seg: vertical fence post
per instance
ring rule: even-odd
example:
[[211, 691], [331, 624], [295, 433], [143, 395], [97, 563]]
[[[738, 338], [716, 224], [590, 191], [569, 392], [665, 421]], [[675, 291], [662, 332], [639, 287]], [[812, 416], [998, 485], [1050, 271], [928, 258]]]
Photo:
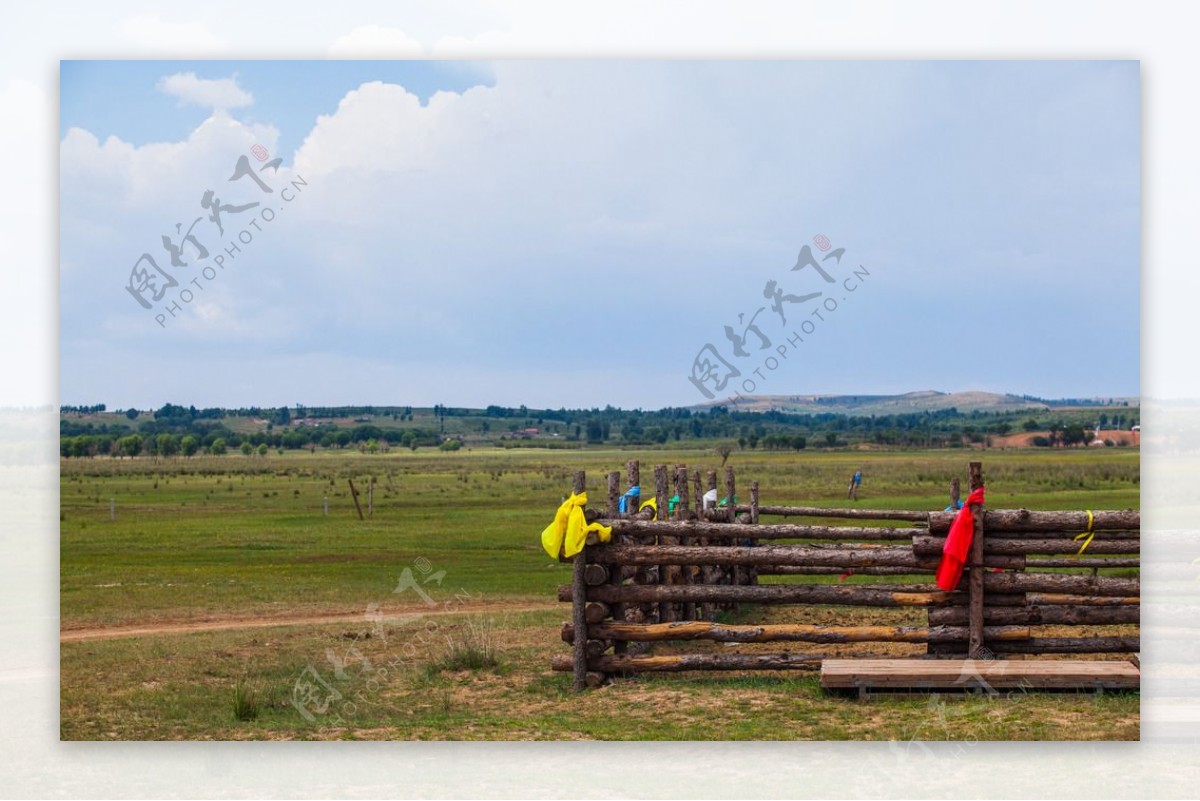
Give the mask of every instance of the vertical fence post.
[[[585, 573], [588, 549], [586, 545], [574, 558], [572, 580], [572, 619], [574, 630], [573, 655], [573, 688], [578, 691], [583, 690], [587, 682], [587, 644], [588, 636], [585, 612], [586, 604], [586, 588]], [[574, 493], [579, 494], [586, 490], [586, 477], [584, 471], [577, 471], [574, 475]]]
[[[689, 474], [686, 464], [677, 465], [675, 482], [676, 492], [680, 499], [676, 509], [677, 513], [676, 518], [680, 520], [688, 519], [690, 510], [689, 497]], [[687, 602], [682, 605], [682, 619], [691, 621], [695, 619], [695, 602]], [[682, 584], [687, 585], [693, 584], [693, 573], [695, 566], [685, 564], [682, 568]], [[680, 545], [692, 545], [694, 539], [690, 537], [680, 537]]]
[[[752, 525], [758, 525], [760, 513], [759, 481], [752, 481], [750, 487], [750, 521]], [[758, 569], [756, 565], [749, 568], [749, 574], [748, 578], [751, 585], [758, 585]], [[747, 541], [749, 545], [754, 546], [760, 542], [756, 539]]]
[[[736, 522], [734, 495], [735, 491], [734, 468], [727, 465], [724, 469], [724, 481], [726, 506], [723, 519], [725, 522], [732, 523]], [[723, 568], [728, 584], [735, 585], [740, 583], [743, 571], [739, 566], [727, 566]], [[734, 602], [724, 605], [728, 609], [736, 610], [740, 607], [738, 603]], [[736, 540], [724, 540], [727, 546], [738, 545]]]
[[619, 502], [620, 492], [619, 487], [620, 475], [618, 471], [613, 471], [608, 473], [607, 478], [607, 493], [608, 491], [606, 516], [613, 519], [617, 518], [619, 514]]
[[[608, 517], [615, 519], [619, 517], [620, 475], [619, 471], [613, 471], [608, 474]], [[608, 584], [620, 587], [625, 577], [625, 567], [621, 565], [610, 565]], [[615, 603], [611, 605], [612, 618], [618, 622], [626, 622], [626, 604]], [[622, 640], [615, 640], [613, 646], [615, 654], [622, 654], [626, 652], [627, 641]], [[625, 534], [614, 534], [614, 544], [624, 544], [626, 540]]]
[[[627, 482], [629, 488], [640, 487], [640, 464], [638, 460], [629, 460], [627, 463]], [[632, 509], [627, 504], [627, 514], [632, 515], [636, 515], [640, 504], [640, 494], [637, 500], [632, 502]]]
[[[974, 529], [969, 560], [970, 567], [969, 582], [969, 638], [968, 657], [973, 659], [982, 657], [984, 646], [983, 634], [984, 612], [984, 510], [983, 504], [971, 504], [971, 510], [974, 522]], [[981, 462], [974, 461], [969, 463], [969, 486], [972, 491], [984, 486]]]
[[731, 466], [726, 466], [724, 472], [724, 477], [727, 505], [727, 522], [735, 522], [735, 485], [734, 468]]
[[[714, 585], [722, 583], [723, 567], [715, 565], [707, 565], [701, 568], [705, 584]], [[715, 470], [708, 470], [705, 477], [706, 495], [710, 492], [715, 491], [717, 487], [717, 474]], [[715, 602], [704, 602], [702, 606], [702, 613], [705, 619], [710, 620], [715, 619], [718, 606]], [[705, 519], [715, 520], [717, 514], [714, 502], [713, 509], [708, 512]], [[719, 545], [722, 540], [716, 540], [715, 544]]]
[[[656, 465], [654, 469], [656, 508], [656, 520], [663, 521], [668, 519], [668, 496], [669, 479], [666, 465]], [[658, 605], [658, 622], [669, 622], [675, 620], [672, 603], [660, 601]], [[670, 583], [669, 578], [671, 567], [666, 565], [658, 565], [658, 585], [666, 585]], [[670, 544], [671, 538], [660, 535], [655, 537], [655, 544]]]

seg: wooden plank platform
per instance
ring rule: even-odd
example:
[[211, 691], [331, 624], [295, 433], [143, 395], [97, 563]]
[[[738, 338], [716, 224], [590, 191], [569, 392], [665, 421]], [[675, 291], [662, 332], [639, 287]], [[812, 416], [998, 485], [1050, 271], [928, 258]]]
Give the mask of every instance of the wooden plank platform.
[[1140, 668], [1127, 661], [916, 659], [825, 659], [822, 664], [820, 682], [824, 689], [858, 690], [862, 696], [870, 690], [1003, 690], [1074, 689], [1079, 690], [1138, 689], [1140, 685]]

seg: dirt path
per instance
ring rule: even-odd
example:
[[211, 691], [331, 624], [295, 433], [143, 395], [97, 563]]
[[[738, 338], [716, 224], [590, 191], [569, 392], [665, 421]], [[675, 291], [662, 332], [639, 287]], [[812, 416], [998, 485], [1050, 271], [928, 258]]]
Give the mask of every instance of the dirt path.
[[456, 604], [447, 608], [440, 606], [432, 608], [406, 607], [375, 610], [369, 619], [363, 609], [330, 613], [286, 616], [219, 616], [197, 621], [153, 622], [138, 623], [115, 626], [72, 628], [60, 631], [60, 642], [64, 643], [148, 636], [177, 635], [225, 630], [265, 628], [281, 626], [311, 626], [344, 623], [371, 623], [376, 620], [375, 613], [381, 614], [388, 623], [407, 622], [424, 618], [468, 614], [495, 614], [543, 611], [567, 607], [548, 598], [545, 602], [516, 604], [499, 602]]

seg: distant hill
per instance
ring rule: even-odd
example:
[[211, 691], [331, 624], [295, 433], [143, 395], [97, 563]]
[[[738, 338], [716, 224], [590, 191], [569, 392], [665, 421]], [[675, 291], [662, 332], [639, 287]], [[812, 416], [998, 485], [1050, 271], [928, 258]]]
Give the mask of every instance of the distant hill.
[[[1109, 398], [1057, 400], [1037, 399], [1024, 396], [977, 391], [955, 392], [948, 393], [931, 390], [924, 390], [895, 395], [762, 395], [744, 396], [733, 408], [742, 411], [778, 411], [801, 414], [832, 413], [859, 416], [918, 413], [953, 408], [965, 413], [974, 411], [1003, 412], [1084, 406], [1138, 406], [1138, 398]], [[708, 403], [693, 408], [703, 409], [721, 403]]]

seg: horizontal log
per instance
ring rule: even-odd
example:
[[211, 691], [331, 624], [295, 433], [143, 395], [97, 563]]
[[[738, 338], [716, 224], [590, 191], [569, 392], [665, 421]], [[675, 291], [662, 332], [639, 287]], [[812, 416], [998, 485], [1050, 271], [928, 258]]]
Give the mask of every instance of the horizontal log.
[[[588, 661], [588, 669], [607, 673], [626, 672], [678, 672], [696, 670], [819, 670], [823, 658], [819, 654], [696, 654], [674, 655], [606, 655]], [[573, 669], [569, 656], [557, 655], [552, 658], [551, 667], [557, 671], [569, 671]]]
[[[782, 565], [852, 567], [888, 566], [936, 570], [940, 558], [918, 558], [909, 546], [881, 546], [856, 548], [804, 545], [727, 546], [723, 547], [662, 545], [617, 545], [597, 550], [593, 557], [600, 563], [626, 565], [725, 565], [766, 566]], [[1025, 567], [1023, 558], [993, 556], [985, 560], [985, 565], [1014, 569]]]
[[[758, 575], [840, 575], [846, 572], [846, 568], [836, 567], [767, 565], [757, 567]], [[935, 572], [934, 568], [880, 567], [865, 566], [853, 568], [851, 572], [855, 575], [893, 576], [900, 575], [931, 575]]]
[[[984, 541], [984, 555], [1075, 554], [1083, 543], [1067, 539], [1013, 539], [985, 536]], [[1093, 541], [1087, 546], [1086, 554], [1140, 554], [1140, 539], [1122, 539], [1116, 540]], [[946, 538], [927, 534], [920, 534], [912, 538], [912, 550], [919, 556], [938, 556], [942, 553]]]
[[[1019, 509], [1015, 510], [985, 510], [983, 523], [985, 532], [1001, 532], [1005, 530], [1022, 531], [1044, 531], [1048, 532], [1069, 531], [1082, 532], [1087, 527], [1088, 519], [1086, 511], [1034, 511]], [[1111, 530], [1115, 529], [1140, 530], [1140, 512], [1131, 510], [1119, 511], [1093, 510], [1093, 530]], [[955, 514], [950, 512], [930, 512], [928, 516], [930, 532], [935, 534], [948, 532]]]
[[1140, 584], [1137, 578], [1119, 578], [1083, 575], [1069, 575], [1045, 573], [984, 573], [984, 591], [1005, 593], [1030, 592], [1064, 593], [1109, 596], [1136, 596], [1140, 594]]
[[[1140, 620], [1140, 606], [1116, 606], [1104, 607], [1092, 606], [1037, 605], [1024, 607], [984, 606], [984, 622], [988, 625], [1099, 625], [1138, 624]], [[963, 607], [948, 607], [928, 610], [929, 626], [962, 626], [967, 624], [967, 610]]]
[[[827, 604], [861, 606], [905, 607], [949, 604], [955, 601], [962, 602], [962, 594], [941, 592], [904, 592], [874, 589], [867, 585], [855, 586], [841, 586], [806, 584], [779, 584], [775, 585], [680, 585], [676, 586], [656, 585], [610, 585], [588, 588], [588, 598], [611, 603], [649, 603], [672, 602], [700, 603]], [[558, 589], [559, 600], [570, 601], [571, 591], [569, 584]]]
[[[1005, 530], [988, 533], [992, 536], [1005, 539], [1062, 539], [1071, 540], [1082, 532], [1078, 530], [1050, 531], [1033, 531]], [[1093, 541], [1099, 541], [1121, 539], [1140, 539], [1140, 530], [1107, 530], [1093, 531]], [[938, 536], [944, 535], [943, 531]]]
[[1026, 557], [1026, 568], [1140, 568], [1140, 557], [1094, 557], [1090, 558], [1086, 556], [1048, 557]]
[[886, 540], [909, 541], [915, 532], [913, 528], [813, 526], [790, 524], [757, 525], [745, 523], [727, 523], [692, 521], [646, 521], [613, 519], [600, 521], [605, 525], [611, 526], [615, 533], [633, 536], [700, 536], [719, 539], [800, 539], [823, 540]]
[[[1075, 605], [1098, 606], [1140, 606], [1140, 596], [1134, 596], [1123, 597], [1113, 596], [1080, 595], [1065, 593], [1028, 592], [1024, 597], [1027, 604], [1034, 605]], [[995, 603], [995, 597], [989, 594], [985, 600], [989, 604]]]
[[[759, 506], [759, 515], [793, 516], [806, 517], [859, 519], [899, 520], [918, 522], [926, 522], [929, 518], [930, 512], [905, 510], [886, 510], [847, 508], [829, 508], [786, 506], [773, 505], [775, 506]], [[750, 506], [738, 504], [736, 508], [738, 512], [750, 511]]]
[[595, 555], [597, 561], [608, 564], [637, 565], [670, 564], [717, 565], [797, 565], [850, 567], [876, 565], [874, 566], [929, 567], [930, 559], [919, 562], [910, 546], [899, 546], [859, 549], [827, 549], [808, 546], [765, 545], [759, 546], [663, 546], [613, 546], [602, 549]]
[[[902, 626], [833, 626], [798, 624], [730, 625], [701, 621], [637, 625], [628, 623], [608, 622], [589, 628], [589, 635], [614, 640], [649, 642], [680, 640], [707, 640], [732, 643], [757, 643], [794, 641], [831, 644], [869, 642], [893, 642], [914, 643], [967, 641], [969, 632], [965, 626], [908, 627]], [[1032, 635], [1027, 626], [996, 626], [985, 628], [985, 637], [998, 640], [1025, 639]], [[564, 629], [564, 640], [573, 641], [573, 630]]]
[[1077, 638], [1041, 637], [1033, 637], [1023, 642], [1009, 641], [986, 642], [986, 647], [996, 653], [1029, 654], [1105, 653], [1134, 653], [1140, 651], [1140, 638], [1136, 636], [1111, 636], [1107, 637], [1081, 637]]

